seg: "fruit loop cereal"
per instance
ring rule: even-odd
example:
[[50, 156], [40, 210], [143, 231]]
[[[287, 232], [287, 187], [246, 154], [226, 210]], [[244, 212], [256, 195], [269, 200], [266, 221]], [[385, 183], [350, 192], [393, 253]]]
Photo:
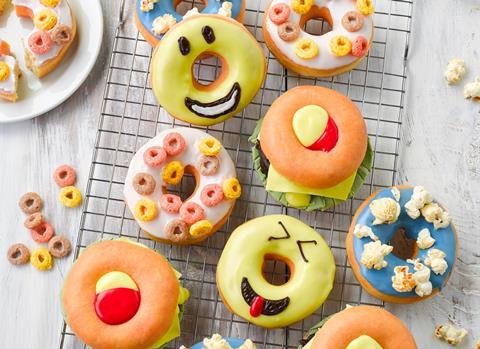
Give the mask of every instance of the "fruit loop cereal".
[[80, 190], [77, 188], [73, 186], [66, 186], [68, 187], [63, 187], [60, 191], [59, 195], [59, 199], [62, 204], [67, 207], [72, 208], [76, 207], [81, 204], [82, 200], [82, 196]]
[[47, 31], [52, 29], [56, 24], [57, 22], [57, 18], [56, 14], [52, 11], [47, 9], [40, 11], [35, 15], [33, 22], [34, 21], [35, 26], [39, 29], [43, 31]]
[[30, 215], [25, 219], [24, 224], [25, 228], [29, 229], [33, 229], [40, 225], [44, 220], [43, 215], [39, 212], [37, 212]]
[[53, 264], [53, 260], [51, 255], [48, 249], [42, 247], [33, 251], [33, 252], [30, 257], [30, 263], [35, 267], [40, 270], [46, 270], [51, 269], [51, 268]]
[[28, 214], [32, 214], [38, 212], [42, 209], [43, 205], [43, 201], [40, 196], [36, 193], [32, 192], [28, 192], [21, 197], [19, 203], [20, 208], [24, 213]]
[[48, 32], [40, 31], [36, 31], [31, 34], [28, 39], [28, 45], [30, 49], [34, 54], [41, 55], [48, 53], [52, 49], [53, 45], [52, 38]]
[[345, 56], [349, 54], [352, 50], [352, 44], [350, 40], [347, 37], [338, 35], [340, 36], [335, 36], [330, 42], [330, 48], [333, 54], [337, 56]]
[[190, 235], [196, 237], [209, 234], [213, 226], [212, 225], [210, 221], [206, 220], [201, 220], [191, 225], [190, 230]]
[[229, 199], [236, 199], [240, 197], [241, 195], [241, 186], [237, 178], [231, 178], [226, 180], [225, 180], [223, 184], [223, 188], [224, 196]]
[[157, 168], [161, 166], [165, 161], [167, 157], [167, 154], [164, 148], [160, 147], [150, 147], [152, 148], [147, 149], [144, 154], [143, 156], [145, 164], [152, 168]]
[[18, 243], [11, 246], [10, 247], [7, 252], [7, 257], [10, 263], [14, 265], [20, 265], [28, 263], [30, 259], [30, 254], [29, 250], [26, 245], [25, 245], [21, 243]]
[[208, 137], [201, 140], [198, 145], [200, 151], [205, 155], [210, 156], [214, 156], [218, 155], [222, 148], [222, 146], [220, 142], [216, 139], [212, 137]]
[[137, 202], [137, 203], [135, 207], [135, 217], [143, 221], [150, 221], [157, 217], [157, 209], [155, 204], [152, 200], [146, 199], [142, 199]]
[[141, 195], [149, 195], [153, 193], [155, 189], [156, 185], [155, 179], [150, 174], [144, 173], [139, 173], [134, 177], [133, 182], [133, 186], [136, 192]]
[[69, 240], [64, 236], [60, 235], [61, 236], [54, 236], [48, 243], [48, 250], [53, 257], [57, 258], [61, 258], [68, 255], [70, 253], [71, 249], [71, 244]]
[[58, 167], [55, 171], [53, 176], [55, 181], [59, 187], [63, 187], [70, 186], [74, 185], [76, 181], [76, 171], [71, 167], [67, 165], [63, 165]]
[[48, 223], [44, 221], [34, 228], [30, 230], [30, 233], [33, 240], [40, 243], [45, 243], [49, 241], [53, 236], [55, 233], [53, 227]]

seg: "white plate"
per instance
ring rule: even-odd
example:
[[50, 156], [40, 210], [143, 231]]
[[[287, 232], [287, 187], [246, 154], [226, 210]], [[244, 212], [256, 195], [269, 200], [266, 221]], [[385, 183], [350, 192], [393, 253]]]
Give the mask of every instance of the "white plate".
[[30, 71], [26, 68], [24, 58], [24, 50], [20, 39], [27, 36], [33, 28], [33, 22], [29, 19], [18, 18], [14, 12], [13, 6], [10, 5], [0, 19], [0, 37], [9, 43], [12, 51], [18, 59], [23, 74], [19, 82], [19, 99], [14, 103], [0, 101], [0, 123], [14, 122], [32, 118], [43, 114], [58, 106], [74, 93], [86, 79], [94, 65], [100, 50], [103, 34], [103, 18], [100, 0], [69, 0], [77, 21], [77, 35], [75, 41], [69, 49], [63, 60], [54, 71], [40, 80]]

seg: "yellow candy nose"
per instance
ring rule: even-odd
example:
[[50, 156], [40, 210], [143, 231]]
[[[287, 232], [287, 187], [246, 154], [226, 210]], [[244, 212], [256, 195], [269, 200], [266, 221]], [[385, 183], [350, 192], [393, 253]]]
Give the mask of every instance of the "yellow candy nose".
[[297, 138], [303, 146], [308, 147], [315, 143], [318, 140], [325, 130], [328, 122], [328, 114], [326, 110], [317, 105], [308, 105], [303, 107], [295, 112], [292, 123], [293, 129]]
[[369, 336], [365, 335], [363, 335], [350, 342], [346, 349], [383, 349], [378, 342]]
[[103, 275], [96, 283], [96, 294], [108, 290], [116, 288], [129, 288], [138, 291], [138, 287], [131, 277], [127, 274], [123, 272], [117, 271], [113, 271]]

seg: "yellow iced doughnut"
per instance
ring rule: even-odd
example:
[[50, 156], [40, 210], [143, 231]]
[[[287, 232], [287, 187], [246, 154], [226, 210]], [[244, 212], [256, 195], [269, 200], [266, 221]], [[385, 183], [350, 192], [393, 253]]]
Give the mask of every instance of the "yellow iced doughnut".
[[218, 155], [222, 148], [222, 146], [220, 142], [216, 139], [212, 137], [208, 137], [200, 141], [198, 146], [200, 151], [205, 155], [210, 156], [214, 156]]
[[66, 186], [68, 187], [63, 187], [60, 191], [59, 198], [60, 202], [65, 206], [71, 208], [77, 207], [82, 201], [82, 197], [81, 193], [79, 189], [73, 186]]
[[222, 187], [223, 187], [224, 196], [229, 199], [236, 199], [240, 197], [241, 195], [241, 186], [237, 178], [230, 178], [226, 180], [225, 180]]
[[350, 40], [347, 37], [338, 35], [340, 36], [335, 36], [330, 42], [330, 48], [333, 54], [340, 57], [348, 55], [352, 50], [352, 44]]
[[48, 250], [48, 249], [42, 247], [33, 251], [31, 255], [30, 260], [31, 264], [36, 268], [40, 270], [46, 270], [51, 269], [51, 268], [53, 264], [53, 260], [51, 255]]
[[157, 210], [156, 205], [152, 200], [146, 199], [140, 199], [135, 206], [135, 217], [143, 221], [150, 221], [157, 217]]
[[189, 232], [194, 237], [198, 237], [209, 234], [213, 227], [210, 221], [206, 220], [201, 220], [191, 225]]
[[10, 74], [10, 69], [6, 62], [0, 61], [0, 81], [4, 81], [8, 78]]
[[164, 181], [168, 184], [172, 185], [176, 185], [181, 182], [182, 178], [184, 174], [184, 168], [181, 162], [177, 161], [172, 161], [165, 166], [162, 172], [162, 177]]
[[37, 28], [41, 30], [46, 31], [50, 30], [56, 25], [57, 21], [57, 16], [53, 11], [46, 9], [37, 13], [34, 18], [34, 23]]

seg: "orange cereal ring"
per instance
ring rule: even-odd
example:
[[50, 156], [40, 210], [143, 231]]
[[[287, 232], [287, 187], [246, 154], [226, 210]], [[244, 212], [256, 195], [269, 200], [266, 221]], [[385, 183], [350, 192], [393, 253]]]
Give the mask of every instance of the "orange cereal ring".
[[[278, 98], [269, 109], [263, 121], [259, 137], [262, 149], [274, 168], [281, 174], [296, 183], [312, 188], [328, 188], [338, 184], [352, 175], [359, 167], [366, 153], [368, 141], [365, 122], [359, 110], [353, 102], [345, 96], [331, 89], [315, 86], [300, 86], [290, 90]], [[292, 127], [294, 115], [299, 109], [311, 105], [319, 106], [325, 110], [336, 125], [338, 130], [338, 140], [332, 150], [327, 152], [308, 149], [300, 143]]]
[[42, 222], [32, 229], [30, 231], [31, 236], [33, 240], [39, 243], [45, 243], [49, 241], [55, 234], [55, 232], [52, 226], [47, 222], [44, 221]]

